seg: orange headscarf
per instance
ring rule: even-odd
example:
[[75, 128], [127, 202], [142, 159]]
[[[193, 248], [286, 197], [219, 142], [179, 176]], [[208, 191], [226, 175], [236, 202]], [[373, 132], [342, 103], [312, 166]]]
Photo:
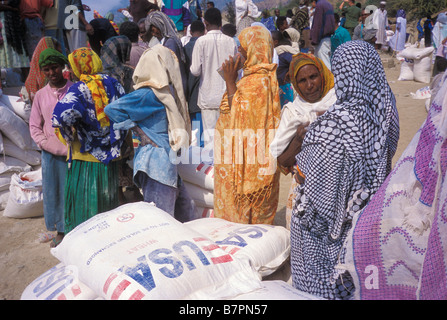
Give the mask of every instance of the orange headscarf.
[[299, 89], [298, 85], [296, 81], [296, 76], [301, 67], [308, 65], [314, 65], [318, 70], [321, 75], [323, 83], [322, 86], [323, 90], [322, 95], [323, 98], [334, 86], [334, 77], [332, 73], [320, 59], [311, 54], [302, 53], [298, 53], [292, 57], [292, 60], [289, 67], [289, 73], [290, 80], [297, 93], [303, 98], [304, 98], [302, 94]]
[[104, 111], [105, 106], [109, 103], [108, 98], [102, 82], [102, 76], [96, 74], [103, 70], [101, 58], [91, 49], [84, 47], [72, 52], [68, 57], [72, 69], [76, 77], [86, 84], [90, 91], [91, 91], [96, 111], [96, 116], [102, 127], [103, 126], [109, 126], [109, 120]]
[[25, 86], [31, 101], [33, 100], [35, 95], [37, 91], [45, 86], [47, 81], [44, 76], [40, 69], [39, 64], [39, 59], [40, 55], [45, 49], [50, 48], [56, 49], [56, 46], [57, 40], [51, 37], [43, 37], [38, 43], [35, 49], [32, 57], [30, 63], [30, 69], [29, 74], [25, 82]]
[[271, 157], [269, 150], [271, 134], [277, 129], [280, 121], [280, 109], [279, 88], [276, 73], [276, 64], [272, 63], [273, 53], [273, 43], [270, 33], [266, 28], [259, 26], [245, 28], [240, 34], [239, 39], [242, 47], [247, 53], [247, 58], [243, 67], [244, 76], [240, 79], [230, 107], [228, 103], [228, 97], [225, 93], [220, 108], [221, 113], [216, 126], [214, 157], [215, 165], [215, 216], [231, 221], [241, 223], [272, 223], [277, 209], [279, 193], [279, 172], [276, 168], [276, 160]]

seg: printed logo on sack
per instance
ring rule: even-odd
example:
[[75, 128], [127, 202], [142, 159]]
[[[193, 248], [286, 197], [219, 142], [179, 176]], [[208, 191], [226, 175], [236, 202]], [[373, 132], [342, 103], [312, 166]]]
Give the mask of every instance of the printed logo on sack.
[[116, 220], [119, 222], [128, 222], [132, 220], [135, 216], [133, 213], [126, 213], [124, 214], [123, 214], [117, 217]]

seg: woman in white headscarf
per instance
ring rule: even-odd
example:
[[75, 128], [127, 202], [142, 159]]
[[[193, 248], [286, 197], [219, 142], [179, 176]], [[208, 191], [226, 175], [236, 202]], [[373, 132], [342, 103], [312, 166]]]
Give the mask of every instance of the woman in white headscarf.
[[447, 17], [446, 13], [440, 13], [437, 18], [434, 26], [432, 32], [433, 43], [436, 49], [440, 48], [442, 46], [442, 42], [447, 36]]
[[250, 27], [253, 22], [259, 17], [260, 17], [262, 13], [254, 3], [252, 0], [235, 0], [236, 22], [237, 31], [236, 35], [237, 37], [244, 28]]
[[180, 75], [178, 62], [173, 52], [162, 45], [157, 45], [143, 53], [134, 72], [133, 78], [135, 91], [109, 104], [105, 110], [106, 114], [114, 121], [114, 129], [132, 130], [135, 154], [134, 159], [134, 183], [143, 190], [144, 202], [154, 202], [156, 206], [169, 213], [182, 222], [193, 220], [196, 216], [196, 209], [184, 186], [177, 172], [177, 166], [170, 160], [170, 155], [176, 156], [178, 151], [189, 146], [191, 130], [188, 111]]

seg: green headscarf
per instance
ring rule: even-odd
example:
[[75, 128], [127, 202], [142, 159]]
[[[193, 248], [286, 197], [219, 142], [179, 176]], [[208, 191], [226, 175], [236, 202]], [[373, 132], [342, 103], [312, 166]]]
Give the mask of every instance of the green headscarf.
[[52, 48], [48, 48], [41, 52], [41, 53], [39, 57], [39, 65], [40, 69], [41, 69], [46, 66], [52, 64], [59, 64], [63, 66], [66, 64], [70, 64], [68, 60], [63, 54], [56, 50]]

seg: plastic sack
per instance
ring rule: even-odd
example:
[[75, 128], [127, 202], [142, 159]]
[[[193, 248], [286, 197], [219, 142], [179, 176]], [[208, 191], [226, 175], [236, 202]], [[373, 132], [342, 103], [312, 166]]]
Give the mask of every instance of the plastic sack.
[[0, 175], [10, 172], [18, 173], [23, 172], [28, 172], [32, 170], [32, 167], [28, 164], [22, 160], [7, 156], [0, 155]]
[[77, 268], [73, 266], [66, 266], [62, 263], [60, 263], [55, 266], [38, 277], [26, 287], [21, 296], [21, 300], [93, 300], [98, 296], [89, 288], [79, 280], [77, 273]]
[[10, 192], [9, 190], [4, 190], [6, 191], [0, 191], [0, 211], [4, 210], [6, 208], [7, 202], [9, 198]]
[[38, 148], [34, 141], [32, 140], [29, 129], [29, 125], [21, 118], [8, 108], [0, 103], [0, 129], [4, 137], [7, 137], [20, 148], [24, 150], [32, 149], [33, 150], [38, 150]]
[[0, 95], [0, 103], [2, 103], [17, 115], [27, 122], [29, 121], [31, 110], [31, 105], [25, 103], [23, 100], [20, 96], [16, 96], [6, 95], [2, 94], [4, 95]]
[[198, 186], [209, 191], [214, 192], [214, 166], [203, 163], [197, 164], [188, 164], [178, 163], [177, 168], [178, 172], [183, 181], [185, 181]]
[[279, 281], [262, 281], [262, 288], [258, 290], [245, 294], [239, 295], [231, 300], [326, 300], [322, 298], [298, 290], [293, 287], [285, 282], [277, 280]]
[[414, 63], [413, 74], [414, 72], [414, 81], [419, 82], [426, 83], [430, 83], [431, 81], [432, 69], [432, 59], [430, 55], [419, 60], [415, 60]]
[[33, 150], [24, 150], [20, 148], [9, 139], [8, 138], [4, 138], [3, 142], [4, 148], [4, 154], [14, 158], [20, 159], [28, 164], [32, 166], [37, 166], [41, 164], [41, 155], [39, 151]]
[[113, 210], [94, 216], [68, 233], [57, 247], [51, 249], [51, 253], [66, 265], [78, 266], [80, 280], [106, 300], [213, 299], [226, 299], [261, 288], [260, 278], [247, 260], [235, 259], [205, 236], [184, 225], [162, 210], [147, 202], [137, 202], [123, 205]]
[[413, 99], [430, 99], [431, 97], [431, 93], [430, 86], [427, 86], [419, 89], [414, 93], [410, 93]]
[[38, 171], [22, 172], [18, 174], [13, 174], [11, 178], [10, 191], [10, 195], [4, 212], [4, 216], [12, 218], [27, 218], [43, 216], [43, 204], [42, 181], [42, 173], [40, 168]]
[[401, 69], [400, 74], [398, 78], [399, 81], [413, 81], [414, 79], [414, 70], [413, 72], [414, 66], [414, 60], [404, 59], [401, 61]]
[[240, 258], [249, 259], [252, 265], [259, 273], [261, 277], [269, 275], [276, 271], [290, 257], [290, 231], [283, 227], [279, 226], [260, 224], [253, 224], [249, 225], [245, 224], [235, 223], [219, 218], [203, 218], [184, 223], [189, 227], [198, 232], [203, 234], [211, 239], [224, 250], [236, 258]]
[[183, 181], [184, 185], [190, 196], [194, 201], [197, 207], [210, 208], [214, 208], [214, 196], [213, 192], [210, 191], [202, 188], [196, 185], [190, 183], [186, 181]]

